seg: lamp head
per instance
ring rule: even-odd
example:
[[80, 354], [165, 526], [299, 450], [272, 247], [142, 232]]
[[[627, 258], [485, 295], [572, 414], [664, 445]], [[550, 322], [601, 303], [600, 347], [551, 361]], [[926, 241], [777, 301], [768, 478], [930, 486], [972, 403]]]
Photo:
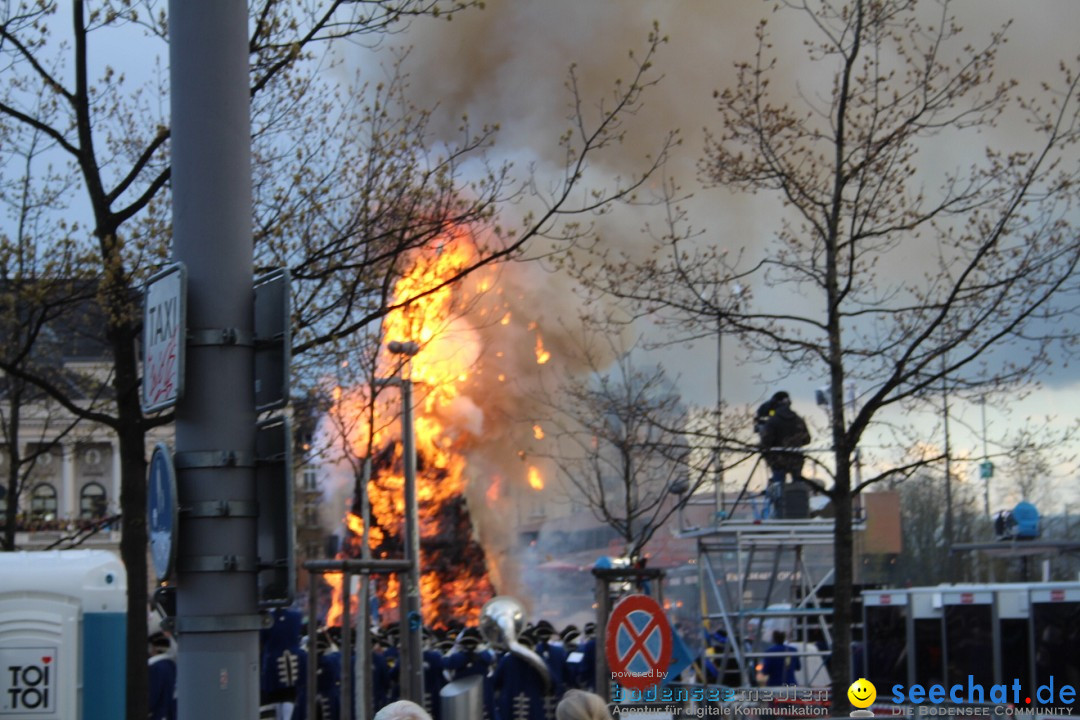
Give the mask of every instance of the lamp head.
[[400, 341], [390, 341], [387, 346], [390, 353], [399, 355], [414, 356], [419, 352], [420, 348], [419, 344], [413, 341], [404, 342]]

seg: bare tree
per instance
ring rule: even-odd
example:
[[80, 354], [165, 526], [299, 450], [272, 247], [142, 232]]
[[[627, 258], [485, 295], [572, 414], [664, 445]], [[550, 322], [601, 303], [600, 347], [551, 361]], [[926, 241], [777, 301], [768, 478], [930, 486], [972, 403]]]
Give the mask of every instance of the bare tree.
[[635, 362], [632, 351], [617, 348], [609, 335], [607, 347], [601, 348], [585, 343], [581, 349], [583, 372], [561, 379], [553, 393], [536, 404], [547, 409], [543, 449], [533, 454], [550, 458], [557, 467], [570, 503], [586, 506], [599, 521], [614, 529], [623, 540], [626, 556], [637, 563], [653, 534], [710, 478], [709, 467], [695, 467], [692, 461], [702, 462], [692, 452], [686, 409], [673, 383], [661, 366], [642, 367]]
[[64, 206], [66, 187], [62, 182], [43, 188], [31, 182], [35, 172], [47, 163], [48, 143], [41, 132], [34, 128], [27, 132], [6, 137], [8, 168], [0, 182], [0, 206], [10, 220], [10, 231], [0, 230], [0, 355], [5, 366], [18, 368], [23, 372], [0, 374], [0, 437], [5, 447], [3, 490], [5, 509], [0, 550], [14, 551], [24, 493], [32, 488], [39, 461], [48, 459], [79, 423], [80, 417], [63, 410], [35, 385], [27, 381], [22, 373], [33, 373], [65, 386], [88, 408], [100, 403], [100, 383], [89, 382], [65, 364], [74, 350], [102, 353], [104, 346], [86, 336], [102, 326], [101, 317], [92, 318], [93, 284], [75, 278], [79, 263], [74, 244], [64, 237], [63, 227], [56, 223], [53, 213]]
[[1005, 450], [1005, 456], [1001, 476], [1011, 489], [1005, 492], [1005, 499], [1009, 509], [1022, 499], [1035, 504], [1044, 514], [1056, 505], [1063, 505], [1068, 501], [1062, 499], [1054, 481], [1058, 472], [1057, 468], [1066, 464], [1071, 465], [1075, 463], [1075, 456], [1069, 456], [1062, 452], [1061, 446], [1050, 446], [1034, 433], [1024, 429], [1012, 438]]
[[[0, 285], [0, 330], [2, 362], [19, 369], [19, 374], [7, 373], [0, 375], [0, 437], [5, 447], [4, 480], [5, 498], [4, 529], [0, 549], [14, 551], [19, 511], [24, 495], [36, 478], [35, 469], [46, 455], [52, 455], [79, 425], [81, 417], [68, 412], [34, 384], [25, 380], [26, 374], [49, 378], [54, 384], [65, 387], [86, 408], [100, 406], [110, 398], [101, 396], [102, 384], [88, 380], [85, 374], [66, 367], [68, 349], [80, 345], [81, 331], [78, 326], [90, 318], [72, 311], [72, 298], [82, 295], [84, 312], [93, 299], [85, 295], [88, 283], [61, 279], [38, 280], [32, 277], [15, 280], [4, 279]], [[99, 359], [107, 365], [107, 357]]]
[[[947, 566], [941, 559], [952, 551], [945, 535], [942, 509], [945, 501], [943, 477], [921, 472], [900, 485], [903, 544], [896, 572], [898, 582], [913, 585], [928, 585], [974, 579], [974, 569], [970, 563], [961, 563], [959, 569], [963, 577], [950, 576], [946, 571]], [[955, 541], [970, 542], [982, 539], [980, 532], [989, 524], [980, 516], [977, 491], [971, 485], [955, 483], [953, 493], [956, 530]]]
[[[838, 712], [846, 707], [852, 616], [852, 506], [855, 493], [906, 465], [853, 482], [853, 454], [864, 433], [887, 412], [925, 407], [947, 378], [952, 394], [1006, 392], [1045, 369], [1056, 350], [1071, 343], [1057, 322], [1073, 313], [1080, 246], [1070, 213], [1077, 200], [1078, 74], [1063, 64], [1059, 82], [1046, 84], [1035, 98], [1017, 95], [1015, 82], [997, 80], [991, 73], [1006, 30], [994, 32], [979, 45], [967, 41], [945, 1], [928, 8], [911, 0], [853, 0], [849, 2], [782, 2], [777, 5], [802, 13], [809, 32], [807, 72], [797, 97], [778, 97], [780, 68], [764, 20], [757, 29], [757, 53], [737, 66], [734, 85], [717, 93], [720, 124], [699, 167], [706, 182], [732, 191], [775, 195], [785, 208], [775, 240], [765, 257], [702, 248], [691, 231], [666, 231], [645, 263], [612, 253], [581, 271], [596, 288], [632, 302], [641, 314], [654, 313], [670, 319], [685, 336], [715, 332], [717, 322], [741, 340], [750, 357], [784, 375], [796, 373], [822, 379], [830, 388], [833, 485], [828, 491], [836, 510], [833, 700]], [[993, 129], [1001, 117], [1011, 122], [1010, 138], [1024, 137], [1025, 149], [1009, 152], [994, 147], [960, 158], [935, 191], [919, 171], [929, 152], [942, 161], [941, 144], [956, 148]], [[849, 409], [843, 394], [849, 383], [861, 388], [857, 406]], [[672, 228], [685, 228], [684, 219], [673, 213]], [[746, 288], [735, 303], [728, 288]], [[935, 458], [914, 459], [906, 468]]]
[[[410, 248], [435, 244], [454, 225], [476, 223], [490, 230], [490, 240], [475, 261], [445, 282], [453, 282], [475, 268], [512, 256], [535, 236], [572, 238], [588, 231], [588, 215], [631, 195], [664, 157], [670, 137], [625, 184], [609, 188], [585, 188], [585, 176], [595, 153], [621, 152], [622, 117], [638, 108], [644, 92], [658, 80], [649, 65], [663, 37], [654, 32], [630, 74], [605, 104], [593, 109], [584, 102], [571, 75], [570, 130], [560, 137], [566, 160], [562, 176], [538, 196], [541, 208], [506, 233], [496, 221], [496, 207], [536, 188], [528, 174], [512, 184], [505, 168], [496, 167], [474, 182], [461, 176], [465, 158], [480, 160], [494, 129], [463, 127], [461, 142], [436, 153], [428, 136], [425, 111], [375, 100], [359, 110], [349, 105], [352, 95], [325, 82], [335, 43], [374, 40], [415, 16], [445, 16], [472, 4], [453, 0], [375, 0], [359, 3], [342, 0], [262, 0], [251, 4], [250, 69], [256, 195], [253, 222], [258, 262], [262, 267], [284, 265], [294, 270], [297, 355], [337, 342], [390, 310], [376, 301], [400, 272], [400, 256]], [[128, 573], [128, 718], [142, 720], [146, 713], [146, 432], [171, 420], [170, 415], [144, 416], [138, 403], [139, 370], [135, 348], [141, 325], [138, 287], [168, 255], [170, 178], [168, 88], [162, 71], [131, 83], [122, 69], [101, 65], [91, 49], [138, 35], [165, 55], [167, 16], [156, 0], [74, 0], [68, 5], [20, 0], [0, 8], [0, 167], [8, 168], [9, 138], [38, 132], [48, 145], [52, 162], [29, 180], [50, 192], [61, 186], [81, 200], [63, 214], [64, 232], [87, 262], [83, 274], [97, 279], [95, 297], [104, 317], [114, 370], [108, 381], [115, 404], [107, 413], [83, 407], [61, 383], [0, 360], [0, 370], [38, 386], [67, 411], [115, 430], [119, 440], [124, 522], [120, 551]], [[374, 97], [401, 99], [392, 82]]]

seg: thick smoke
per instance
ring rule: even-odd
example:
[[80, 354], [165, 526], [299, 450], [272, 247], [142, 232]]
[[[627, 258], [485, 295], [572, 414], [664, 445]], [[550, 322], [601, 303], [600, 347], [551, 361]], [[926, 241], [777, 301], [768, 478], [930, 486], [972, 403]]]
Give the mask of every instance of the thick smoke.
[[[804, 61], [805, 21], [790, 13], [772, 13], [770, 4], [686, 0], [664, 3], [629, 3], [624, 0], [550, 0], [528, 3], [495, 0], [483, 11], [460, 14], [451, 22], [417, 21], [392, 44], [413, 47], [406, 64], [414, 97], [437, 107], [437, 139], [453, 140], [463, 114], [476, 123], [499, 123], [502, 129], [495, 153], [522, 166], [534, 162], [539, 174], [556, 171], [562, 158], [556, 139], [568, 127], [569, 97], [564, 86], [568, 64], [577, 63], [584, 102], [591, 107], [610, 96], [614, 80], [630, 76], [629, 50], [641, 48], [655, 19], [669, 39], [656, 61], [664, 80], [648, 94], [645, 107], [630, 120], [628, 139], [620, 152], [600, 157], [593, 176], [610, 178], [633, 171], [671, 128], [679, 128], [685, 143], [663, 171], [695, 196], [684, 203], [705, 244], [762, 251], [776, 229], [774, 199], [737, 197], [700, 185], [697, 171], [706, 131], [718, 121], [712, 93], [733, 83], [733, 62], [753, 58], [755, 25], [768, 17], [776, 49], [791, 70], [785, 90], [795, 99], [821, 97], [829, 89]], [[526, 486], [528, 460], [519, 453], [532, 442], [529, 402], [544, 382], [575, 371], [570, 350], [578, 344], [578, 299], [570, 282], [535, 265], [504, 266], [498, 282], [513, 319], [509, 326], [499, 325], [493, 309], [485, 317], [469, 317], [482, 340], [483, 353], [473, 390], [454, 407], [455, 423], [470, 435], [468, 496], [483, 540], [496, 564], [499, 591], [515, 592], [517, 561], [508, 554], [522, 518], [518, 509], [532, 501], [553, 502], [553, 471], [539, 463], [549, 485], [540, 494]], [[1074, 53], [1076, 32], [1080, 27], [1080, 4], [1067, 0], [1040, 3], [1037, 12], [1021, 12], [999, 61], [999, 77], [1018, 77], [1031, 94], [1055, 72], [1058, 60]], [[712, 406], [715, 389], [715, 344], [663, 355], [663, 363], [703, 405]], [[724, 346], [725, 401], [754, 404], [770, 391], [760, 385], [761, 370], [739, 364], [733, 341]], [[598, 233], [604, 241], [633, 252], [651, 244], [642, 227], [648, 215], [638, 210], [615, 212], [599, 220]], [[979, 39], [1017, 13], [1017, 5], [1006, 0], [968, 0], [953, 4], [958, 16]], [[350, 63], [364, 77], [376, 79], [390, 56], [385, 47], [372, 51], [351, 50]], [[937, 165], [924, 168], [929, 185], [936, 176], [965, 162], [964, 148], [948, 148]], [[915, 276], [925, 269], [917, 252], [898, 258], [890, 273]], [[552, 358], [547, 365], [538, 366], [534, 352], [537, 330]], [[813, 389], [808, 380], [789, 390], [808, 403]], [[1005, 118], [996, 135], [1003, 140], [1013, 136], [1013, 119]]]
[[[768, 19], [774, 50], [790, 73], [773, 87], [791, 95], [793, 102], [814, 101], [823, 106], [830, 90], [827, 75], [815, 76], [813, 64], [806, 62], [807, 21], [799, 12], [773, 12], [775, 3], [737, 3], [696, 0], [662, 3], [628, 3], [623, 0], [490, 2], [483, 10], [456, 15], [452, 22], [418, 21], [391, 43], [412, 48], [407, 64], [415, 97], [439, 106], [441, 140], [453, 139], [463, 114], [476, 123], [499, 123], [502, 129], [496, 152], [520, 162], [537, 162], [541, 171], [557, 168], [561, 157], [555, 138], [568, 127], [569, 97], [564, 86], [568, 65], [576, 63], [587, 108], [610, 98], [613, 80], [630, 75], [629, 50], [641, 50], [654, 20], [669, 40], [655, 61], [664, 80], [647, 95], [645, 107], [632, 118], [623, 151], [600, 158], [597, 169], [614, 177], [638, 166], [667, 130], [678, 127], [685, 143], [664, 171], [695, 196], [685, 203], [694, 227], [704, 230], [702, 243], [733, 249], [745, 246], [762, 251], [776, 229], [775, 198], [735, 196], [700, 184], [696, 165], [703, 155], [705, 133], [719, 122], [713, 92], [733, 84], [735, 61], [752, 59], [755, 47], [754, 30], [760, 20]], [[960, 0], [949, 5], [976, 45], [1011, 18], [1010, 40], [1000, 54], [995, 79], [1019, 78], [1024, 95], [1038, 94], [1040, 82], [1056, 76], [1058, 61], [1074, 58], [1076, 33], [1080, 26], [1080, 5], [1070, 0], [1051, 0], [1038, 4], [1038, 12], [1020, 12], [1010, 0]], [[998, 143], [1007, 149], [1028, 132], [1021, 118], [1005, 118], [994, 135], [977, 139], [978, 147], [948, 145], [926, 155], [926, 187], [934, 186], [945, 173], [980, 157], [982, 143]], [[618, 211], [605, 218], [597, 230], [605, 242], [630, 250], [648, 247], [642, 213]], [[665, 355], [664, 363], [700, 396], [703, 388], [714, 388], [712, 362], [701, 362], [711, 347], [698, 352]], [[760, 373], [738, 365], [733, 342], [723, 365], [730, 376], [730, 402], [755, 402], [761, 399]], [[349, 65], [372, 79], [390, 55], [385, 46], [376, 51], [356, 51]], [[925, 269], [921, 252], [894, 257], [890, 272], [918, 277]], [[919, 6], [926, 22], [935, 23], [941, 11], [938, 2], [926, 2]]]

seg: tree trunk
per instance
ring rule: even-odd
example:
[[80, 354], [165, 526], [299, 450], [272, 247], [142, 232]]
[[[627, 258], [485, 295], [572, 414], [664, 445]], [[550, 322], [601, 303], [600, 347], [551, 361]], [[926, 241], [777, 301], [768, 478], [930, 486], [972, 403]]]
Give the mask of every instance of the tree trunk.
[[134, 349], [137, 327], [133, 317], [137, 310], [129, 301], [130, 293], [125, 290], [114, 291], [104, 302], [110, 322], [109, 335], [115, 360], [114, 388], [116, 392], [119, 423], [117, 429], [120, 451], [122, 526], [120, 553], [127, 572], [126, 717], [130, 720], [145, 720], [148, 713], [147, 615], [149, 610], [148, 595], [148, 538], [146, 514], [147, 491], [145, 445], [145, 429], [139, 399], [138, 369]]
[[127, 629], [126, 650], [127, 706], [126, 717], [130, 720], [145, 720], [148, 712], [147, 618], [148, 610], [148, 581], [147, 557], [148, 537], [145, 508], [147, 494], [143, 431], [138, 425], [120, 430], [121, 498], [123, 512], [120, 551], [127, 573]]
[[832, 716], [845, 716], [850, 709], [846, 691], [851, 683], [852, 670], [850, 661], [851, 631], [853, 616], [853, 562], [852, 497], [850, 491], [849, 465], [838, 462], [836, 490], [833, 502], [835, 509], [833, 628], [830, 668], [832, 680]]
[[16, 453], [10, 452], [9, 461], [8, 476], [6, 480], [6, 506], [4, 516], [3, 546], [1, 549], [5, 551], [15, 551], [16, 522], [19, 497], [19, 476], [18, 469], [14, 466], [13, 459]]
[[15, 551], [16, 524], [18, 507], [22, 489], [20, 485], [21, 463], [21, 451], [19, 447], [20, 415], [22, 410], [21, 397], [21, 383], [13, 378], [8, 378], [10, 397], [8, 410], [9, 416], [6, 421], [5, 435], [8, 442], [7, 484], [3, 546], [3, 551]]

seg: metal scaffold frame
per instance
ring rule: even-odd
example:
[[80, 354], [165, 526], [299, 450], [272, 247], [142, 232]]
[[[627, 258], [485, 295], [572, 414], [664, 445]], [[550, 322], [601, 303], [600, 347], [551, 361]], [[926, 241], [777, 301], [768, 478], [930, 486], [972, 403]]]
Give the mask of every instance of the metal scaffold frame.
[[[722, 631], [726, 638], [721, 652], [706, 649], [706, 657], [716, 666], [718, 683], [729, 686], [756, 687], [757, 663], [770, 656], [800, 657], [806, 685], [828, 685], [827, 675], [821, 662], [808, 663], [809, 658], [826, 658], [832, 646], [830, 620], [832, 609], [821, 604], [819, 593], [833, 578], [831, 558], [835, 532], [833, 519], [806, 519], [802, 520], [731, 520], [693, 534], [698, 538], [698, 567], [703, 619], [711, 632]], [[771, 642], [768, 636], [769, 625], [780, 626], [787, 631], [787, 644], [794, 643], [795, 652], [771, 653], [764, 650]], [[814, 640], [823, 641], [825, 649], [820, 649]]]

